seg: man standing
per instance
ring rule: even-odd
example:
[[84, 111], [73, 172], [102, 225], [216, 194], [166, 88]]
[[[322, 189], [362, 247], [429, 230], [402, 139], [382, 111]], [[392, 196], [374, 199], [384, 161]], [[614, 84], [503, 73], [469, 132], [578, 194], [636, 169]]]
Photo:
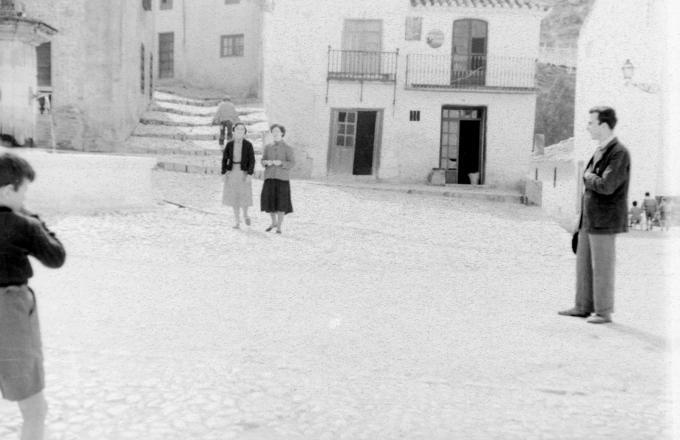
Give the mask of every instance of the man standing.
[[228, 96], [225, 96], [220, 104], [212, 121], [213, 125], [220, 125], [220, 130], [219, 145], [225, 145], [225, 137], [227, 142], [232, 139], [232, 128], [234, 124], [240, 121], [236, 108]]
[[576, 267], [576, 290], [575, 307], [557, 313], [564, 316], [588, 317], [587, 322], [595, 324], [610, 323], [614, 304], [615, 268], [615, 234], [628, 231], [627, 210], [627, 198], [630, 175], [630, 156], [628, 151], [616, 138], [613, 131], [617, 122], [615, 111], [609, 107], [595, 107], [589, 111], [588, 130], [594, 140], [598, 141], [598, 147], [586, 168], [583, 177], [585, 191], [582, 197], [580, 222], [579, 222]]

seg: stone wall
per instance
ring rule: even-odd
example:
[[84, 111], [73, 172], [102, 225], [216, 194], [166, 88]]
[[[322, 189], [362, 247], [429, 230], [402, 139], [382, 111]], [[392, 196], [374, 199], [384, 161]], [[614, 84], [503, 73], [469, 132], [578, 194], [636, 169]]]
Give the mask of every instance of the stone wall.
[[140, 116], [150, 101], [148, 93], [142, 94], [140, 87], [140, 56], [141, 44], [145, 44], [145, 82], [148, 86], [149, 59], [155, 40], [153, 12], [143, 11], [141, 1], [108, 0], [55, 0], [48, 2], [37, 0], [25, 0], [27, 14], [42, 20], [56, 28], [59, 32], [52, 38], [52, 84], [53, 112], [57, 145], [77, 150], [96, 151], [113, 151], [119, 148], [137, 124]]

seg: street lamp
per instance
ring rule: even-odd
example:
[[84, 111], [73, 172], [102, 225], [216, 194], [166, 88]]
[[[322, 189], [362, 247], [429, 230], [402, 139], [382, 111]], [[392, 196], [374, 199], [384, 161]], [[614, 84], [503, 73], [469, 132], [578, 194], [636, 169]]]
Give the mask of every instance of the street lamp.
[[654, 94], [658, 93], [659, 89], [656, 84], [646, 83], [638, 83], [631, 81], [634, 75], [635, 67], [630, 59], [626, 59], [626, 60], [622, 67], [622, 71], [625, 83], [626, 86], [631, 85], [636, 87], [644, 92]]

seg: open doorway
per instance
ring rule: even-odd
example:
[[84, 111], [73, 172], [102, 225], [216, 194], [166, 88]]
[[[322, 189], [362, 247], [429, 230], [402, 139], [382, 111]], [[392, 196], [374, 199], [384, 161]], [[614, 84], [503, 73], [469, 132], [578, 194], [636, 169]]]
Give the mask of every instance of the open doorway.
[[484, 133], [484, 128], [486, 109], [482, 107], [468, 107], [444, 106], [442, 110], [441, 123], [441, 135], [439, 167], [445, 170], [446, 183], [465, 184], [475, 183], [480, 184], [484, 183], [484, 160], [485, 156]]

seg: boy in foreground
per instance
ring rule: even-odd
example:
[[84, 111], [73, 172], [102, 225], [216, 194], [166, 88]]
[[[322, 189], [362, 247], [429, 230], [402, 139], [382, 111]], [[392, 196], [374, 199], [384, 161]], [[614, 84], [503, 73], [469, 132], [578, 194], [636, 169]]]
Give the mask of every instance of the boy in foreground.
[[0, 154], [0, 391], [4, 399], [17, 402], [23, 418], [21, 440], [43, 440], [44, 436], [47, 405], [43, 392], [44, 386], [43, 356], [36, 298], [33, 290], [28, 287], [28, 280], [34, 274], [27, 256], [32, 255], [47, 267], [58, 268], [64, 264], [65, 252], [61, 243], [39, 218], [25, 210], [24, 203], [28, 187], [35, 177], [35, 172], [27, 160], [10, 153]]

